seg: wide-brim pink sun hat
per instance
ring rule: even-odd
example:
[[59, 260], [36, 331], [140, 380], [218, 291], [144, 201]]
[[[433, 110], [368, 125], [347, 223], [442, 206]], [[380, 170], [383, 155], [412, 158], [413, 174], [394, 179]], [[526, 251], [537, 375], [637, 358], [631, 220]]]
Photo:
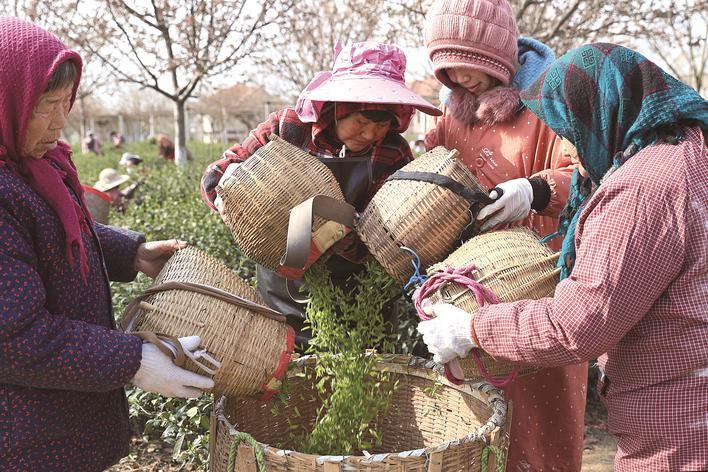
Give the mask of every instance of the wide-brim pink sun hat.
[[302, 122], [316, 122], [325, 103], [330, 102], [342, 102], [388, 104], [410, 107], [406, 114], [407, 118], [401, 122], [398, 131], [403, 131], [407, 128], [416, 109], [433, 116], [439, 116], [443, 113], [432, 104], [406, 87], [405, 83], [406, 57], [402, 50], [394, 45], [371, 42], [361, 42], [342, 48], [338, 45], [335, 51], [335, 63], [332, 71], [319, 72], [301, 93], [297, 102], [296, 111]]

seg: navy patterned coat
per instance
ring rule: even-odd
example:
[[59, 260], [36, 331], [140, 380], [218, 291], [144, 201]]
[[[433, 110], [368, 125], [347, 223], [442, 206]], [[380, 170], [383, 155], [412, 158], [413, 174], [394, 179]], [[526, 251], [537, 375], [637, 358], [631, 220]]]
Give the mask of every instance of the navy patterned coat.
[[51, 207], [16, 174], [7, 167], [0, 166], [0, 471], [101, 471], [127, 454], [130, 436], [127, 406], [123, 386], [130, 381], [140, 366], [141, 339], [116, 331], [108, 280], [131, 281], [136, 275], [132, 266], [138, 245], [144, 241], [143, 235], [133, 232], [95, 223], [92, 233], [82, 235], [88, 256], [89, 270], [85, 284], [78, 266], [78, 256], [72, 268], [67, 261], [63, 227]]

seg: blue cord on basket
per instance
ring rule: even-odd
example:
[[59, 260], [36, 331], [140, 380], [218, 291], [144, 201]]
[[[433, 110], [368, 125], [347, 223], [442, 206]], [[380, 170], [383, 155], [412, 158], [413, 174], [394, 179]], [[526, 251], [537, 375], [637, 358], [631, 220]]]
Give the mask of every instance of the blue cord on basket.
[[410, 254], [412, 258], [411, 262], [414, 270], [414, 272], [407, 283], [404, 287], [404, 291], [407, 293], [412, 286], [419, 287], [427, 280], [428, 276], [420, 273], [420, 259], [415, 251], [405, 246], [401, 246], [400, 249]]

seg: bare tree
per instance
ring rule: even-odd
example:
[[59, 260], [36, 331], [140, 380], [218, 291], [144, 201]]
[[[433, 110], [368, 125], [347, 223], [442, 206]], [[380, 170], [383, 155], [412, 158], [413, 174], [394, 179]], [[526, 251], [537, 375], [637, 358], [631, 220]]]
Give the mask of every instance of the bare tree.
[[[540, 40], [555, 50], [559, 55], [582, 44], [598, 41], [607, 41], [626, 45], [658, 56], [670, 72], [702, 93], [708, 85], [708, 46], [705, 39], [708, 34], [708, 0], [609, 0], [510, 0], [521, 34]], [[419, 28], [409, 27], [406, 31], [413, 32], [405, 37], [409, 40], [423, 44], [422, 30], [426, 14], [435, 0], [387, 0], [388, 5], [393, 5], [399, 16], [406, 17], [408, 25], [417, 24]]]
[[704, 95], [708, 92], [708, 0], [670, 0], [664, 8], [653, 11], [642, 25], [642, 35], [652, 47], [652, 51], [659, 57], [669, 72]]
[[273, 40], [271, 47], [258, 57], [257, 63], [275, 83], [268, 84], [279, 93], [290, 98], [297, 95], [309, 82], [317, 72], [332, 69], [335, 42], [340, 41], [343, 45], [355, 42], [378, 39], [396, 42], [397, 33], [401, 31], [400, 18], [394, 18], [389, 4], [384, 0], [299, 0], [280, 17], [280, 32]]
[[68, 33], [79, 42], [86, 30], [108, 41], [102, 42], [81, 41], [81, 48], [100, 60], [103, 66], [119, 81], [133, 83], [161, 94], [172, 102], [175, 126], [175, 160], [178, 165], [186, 164], [185, 131], [185, 102], [194, 96], [199, 86], [210, 78], [228, 73], [239, 74], [235, 68], [260, 45], [268, 27], [276, 17], [280, 7], [288, 7], [283, 2], [246, 0], [187, 0], [176, 2], [168, 0], [155, 0], [136, 2], [128, 0], [109, 0], [101, 3], [83, 1], [77, 10], [82, 17], [73, 22]]
[[217, 129], [223, 133], [222, 139], [226, 139], [229, 128], [229, 123], [237, 122], [242, 124], [245, 129], [250, 130], [256, 128], [258, 124], [262, 122], [272, 108], [279, 108], [286, 105], [282, 97], [269, 94], [259, 87], [241, 84], [230, 87], [221, 89], [209, 95], [205, 94], [201, 97], [198, 104], [193, 107], [195, 111], [209, 116], [217, 126]]
[[[583, 43], [593, 41], [603, 36], [620, 32], [643, 11], [648, 9], [641, 6], [651, 2], [643, 2], [636, 0], [614, 0], [610, 1], [588, 0], [510, 0], [516, 19], [521, 34], [540, 40], [560, 52]], [[423, 26], [426, 14], [435, 0], [388, 0], [400, 15], [407, 16], [411, 24], [417, 24], [419, 28], [409, 28], [415, 33], [407, 37], [423, 42]]]

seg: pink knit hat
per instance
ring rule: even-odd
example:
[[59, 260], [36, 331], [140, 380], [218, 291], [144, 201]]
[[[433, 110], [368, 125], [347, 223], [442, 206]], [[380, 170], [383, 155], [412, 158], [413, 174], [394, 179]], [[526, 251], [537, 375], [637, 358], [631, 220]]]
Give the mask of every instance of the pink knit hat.
[[435, 75], [440, 82], [449, 87], [457, 86], [449, 78], [444, 69], [456, 67], [466, 67], [480, 71], [499, 80], [505, 86], [509, 84], [514, 74], [518, 51], [517, 49], [518, 31], [512, 9], [507, 0], [436, 0], [430, 9], [425, 22], [425, 40], [429, 56], [434, 66]]
[[404, 119], [399, 124], [400, 133], [406, 129], [416, 109], [430, 115], [438, 116], [443, 113], [433, 105], [407, 88], [404, 79], [406, 67], [406, 57], [402, 50], [394, 45], [370, 42], [352, 44], [344, 48], [338, 45], [335, 49], [335, 63], [332, 71], [319, 72], [301, 93], [296, 106], [296, 111], [302, 122], [316, 122], [323, 107], [326, 102], [345, 102], [401, 105], [407, 109]]

